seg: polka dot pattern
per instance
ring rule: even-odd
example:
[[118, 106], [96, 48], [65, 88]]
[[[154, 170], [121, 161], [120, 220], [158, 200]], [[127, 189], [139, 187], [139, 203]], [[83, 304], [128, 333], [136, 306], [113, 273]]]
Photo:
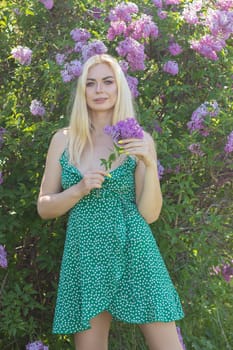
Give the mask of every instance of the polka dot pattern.
[[[64, 247], [53, 327], [53, 333], [64, 334], [71, 334], [89, 329], [91, 319], [101, 312], [106, 310], [112, 314], [112, 318], [131, 323], [146, 323], [158, 321], [167, 322], [183, 318], [183, 313], [179, 298], [170, 278], [150, 228], [138, 211], [135, 201], [135, 188], [134, 175], [136, 164], [135, 158], [127, 157], [125, 161], [117, 168], [111, 172], [112, 177], [105, 179], [101, 189], [94, 190], [77, 203], [70, 211], [68, 221], [66, 238]], [[69, 163], [66, 151], [64, 151], [60, 160], [62, 167], [62, 185], [65, 190], [82, 179], [82, 175], [78, 169]]]

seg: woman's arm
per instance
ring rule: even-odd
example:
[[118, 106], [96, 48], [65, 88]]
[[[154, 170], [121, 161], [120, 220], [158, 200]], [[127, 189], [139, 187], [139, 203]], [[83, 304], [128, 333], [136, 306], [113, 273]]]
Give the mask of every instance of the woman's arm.
[[157, 157], [154, 142], [152, 138], [149, 134], [145, 133], [143, 139], [138, 139], [126, 140], [120, 145], [124, 147], [127, 154], [136, 155], [139, 159], [138, 164], [136, 168], [135, 175], [136, 197], [137, 206], [139, 211], [148, 223], [152, 223], [158, 219], [162, 206], [162, 197], [157, 167]]
[[44, 219], [49, 219], [61, 216], [71, 209], [78, 201], [86, 195], [94, 188], [100, 188], [106, 174], [105, 172], [97, 171], [87, 172], [81, 181], [67, 189], [63, 191], [61, 185], [61, 166], [59, 160], [67, 144], [67, 130], [64, 129], [57, 132], [53, 137], [50, 144], [47, 156], [45, 169], [42, 181], [37, 204], [37, 209], [40, 216]]

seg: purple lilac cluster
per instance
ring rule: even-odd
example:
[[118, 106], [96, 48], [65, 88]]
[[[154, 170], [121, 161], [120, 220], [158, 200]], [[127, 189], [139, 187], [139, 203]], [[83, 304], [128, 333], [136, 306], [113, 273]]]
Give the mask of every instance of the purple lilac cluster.
[[52, 0], [39, 0], [45, 7], [46, 9], [51, 10], [52, 9], [54, 5], [54, 1]]
[[180, 52], [181, 54], [183, 50], [182, 48], [178, 43], [174, 42], [172, 42], [171, 44], [170, 42], [168, 49], [171, 55], [176, 56], [180, 54]]
[[104, 128], [104, 132], [112, 137], [115, 143], [117, 144], [119, 140], [127, 139], [132, 138], [137, 138], [142, 139], [143, 137], [143, 130], [136, 120], [136, 119], [131, 117], [124, 120], [122, 120], [111, 126], [107, 126]]
[[179, 5], [181, 1], [179, 0], [152, 0], [153, 4], [157, 7], [157, 14], [159, 18], [163, 20], [167, 18], [168, 12], [167, 13], [166, 9], [168, 6], [172, 6]]
[[[111, 41], [115, 39], [116, 37], [123, 36], [123, 40], [119, 42], [116, 50], [119, 55], [127, 60], [132, 71], [145, 69], [145, 64], [144, 62], [146, 58], [145, 51], [144, 43], [149, 37], [157, 38], [159, 33], [157, 25], [153, 21], [151, 16], [144, 14], [138, 19], [133, 19], [133, 15], [138, 14], [138, 8], [136, 4], [132, 3], [126, 3], [122, 2], [113, 9], [110, 12], [109, 18], [110, 22], [110, 26], [108, 30], [107, 38]], [[140, 40], [143, 40], [143, 44], [140, 43]]]
[[35, 342], [30, 343], [26, 345], [26, 350], [49, 350], [49, 347], [44, 345], [43, 342], [39, 341], [35, 341]]
[[27, 47], [24, 47], [19, 45], [15, 49], [14, 47], [11, 51], [12, 56], [21, 64], [24, 65], [30, 65], [32, 56], [32, 50]]
[[176, 61], [168, 60], [163, 66], [163, 71], [172, 75], [177, 75], [179, 71], [179, 67], [177, 62]]
[[[62, 66], [61, 75], [63, 82], [67, 83], [79, 77], [82, 72], [82, 68], [83, 64], [87, 59], [96, 54], [102, 54], [107, 52], [107, 48], [102, 41], [98, 40], [94, 40], [89, 42], [91, 35], [88, 30], [80, 28], [76, 28], [69, 32], [74, 42], [74, 47], [67, 49], [65, 53], [57, 53], [55, 58], [58, 65]], [[68, 61], [70, 54], [72, 54], [75, 53], [78, 58]]]
[[5, 268], [7, 268], [8, 264], [7, 257], [7, 253], [3, 245], [0, 245], [0, 267]]
[[181, 331], [180, 327], [177, 326], [176, 328], [179, 340], [183, 350], [186, 350], [186, 346], [185, 346], [181, 332]]
[[160, 161], [161, 160], [157, 160], [157, 164], [158, 174], [159, 180], [161, 180], [164, 174], [165, 170]]
[[230, 263], [226, 263], [220, 266], [214, 266], [212, 269], [213, 272], [210, 273], [213, 274], [217, 275], [221, 274], [224, 279], [226, 282], [230, 282], [230, 281], [233, 276], [233, 261], [232, 259]]
[[30, 112], [35, 116], [42, 116], [40, 117], [44, 116], [45, 113], [45, 109], [41, 101], [39, 101], [35, 99], [33, 100], [32, 101], [30, 107]]
[[210, 117], [216, 117], [219, 113], [219, 109], [218, 104], [215, 100], [211, 102], [205, 102], [195, 110], [192, 114], [191, 120], [187, 124], [188, 130], [189, 128], [190, 133], [192, 133], [196, 131], [200, 133], [203, 136], [208, 136], [209, 134], [209, 130], [207, 126], [206, 125], [205, 119], [209, 116]]
[[214, 8], [209, 6], [206, 13], [201, 12], [203, 5], [203, 0], [195, 0], [184, 7], [183, 17], [186, 22], [192, 25], [200, 25], [206, 27], [210, 33], [207, 33], [202, 37], [198, 40], [191, 40], [191, 48], [197, 52], [201, 55], [209, 59], [214, 61], [218, 59], [218, 54], [226, 45], [226, 40], [232, 36], [233, 32], [233, 11], [230, 10], [233, 8], [233, 0], [217, 1]]
[[224, 148], [224, 150], [226, 153], [230, 153], [233, 152], [233, 131], [232, 131], [227, 138], [227, 142]]

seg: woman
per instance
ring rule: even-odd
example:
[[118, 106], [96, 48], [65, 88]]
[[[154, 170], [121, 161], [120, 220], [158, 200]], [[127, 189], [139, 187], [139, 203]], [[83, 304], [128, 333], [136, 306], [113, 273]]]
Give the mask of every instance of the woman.
[[45, 219], [58, 217], [70, 211], [60, 277], [53, 329], [53, 333], [74, 334], [76, 350], [105, 350], [108, 346], [108, 334], [112, 318], [132, 323], [138, 323], [151, 350], [181, 350], [174, 321], [182, 318], [183, 314], [179, 299], [170, 279], [148, 224], [156, 220], [159, 216], [162, 204], [162, 199], [157, 170], [156, 152], [151, 136], [144, 132], [143, 139], [127, 139], [120, 142], [123, 152], [112, 164], [110, 172], [106, 172], [101, 165], [101, 159], [107, 159], [113, 150], [113, 139], [103, 131], [105, 126], [114, 124], [118, 121], [134, 116], [132, 98], [125, 76], [116, 60], [108, 55], [96, 55], [87, 60], [84, 65], [82, 74], [79, 78], [69, 127], [59, 131], [53, 136], [48, 152], [45, 170], [38, 200], [38, 211], [40, 216]]

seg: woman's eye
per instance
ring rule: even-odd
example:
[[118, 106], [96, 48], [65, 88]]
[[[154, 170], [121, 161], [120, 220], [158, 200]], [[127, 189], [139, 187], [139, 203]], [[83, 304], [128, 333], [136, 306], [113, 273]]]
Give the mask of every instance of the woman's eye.
[[107, 80], [106, 79], [105, 84], [109, 85], [113, 83], [113, 81], [111, 80]]
[[87, 83], [86, 84], [87, 87], [93, 86], [94, 83], [93, 82], [89, 82]]

